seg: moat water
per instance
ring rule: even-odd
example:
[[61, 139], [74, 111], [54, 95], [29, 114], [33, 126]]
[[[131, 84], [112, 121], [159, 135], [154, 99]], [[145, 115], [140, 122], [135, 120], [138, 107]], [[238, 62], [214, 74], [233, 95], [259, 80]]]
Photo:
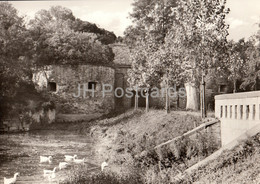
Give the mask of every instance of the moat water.
[[[76, 164], [72, 163], [65, 169], [61, 170], [58, 169], [59, 162], [64, 162], [64, 155], [72, 155], [76, 154], [78, 158], [86, 158], [84, 163], [89, 169], [94, 171], [99, 169], [99, 164], [96, 164], [93, 151], [93, 143], [90, 137], [76, 134], [68, 131], [46, 130], [44, 131], [36, 131], [24, 133], [0, 134], [0, 183], [3, 183], [3, 178], [6, 177], [8, 178], [13, 177], [14, 173], [18, 172], [21, 174], [17, 179], [17, 184], [35, 184], [58, 183], [68, 177], [68, 172], [74, 168]], [[50, 179], [43, 176], [43, 169], [52, 169], [57, 166], [55, 179]], [[53, 158], [52, 163], [39, 163], [40, 159], [40, 156], [52, 156]]]

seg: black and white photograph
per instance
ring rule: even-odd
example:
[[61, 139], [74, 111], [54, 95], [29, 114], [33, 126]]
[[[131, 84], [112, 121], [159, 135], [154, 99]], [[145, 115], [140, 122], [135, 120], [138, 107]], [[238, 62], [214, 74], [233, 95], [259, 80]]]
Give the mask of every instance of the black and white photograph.
[[0, 184], [220, 184], [260, 184], [260, 0], [114, 0], [18, 1], [10, 1], [0, 1]]

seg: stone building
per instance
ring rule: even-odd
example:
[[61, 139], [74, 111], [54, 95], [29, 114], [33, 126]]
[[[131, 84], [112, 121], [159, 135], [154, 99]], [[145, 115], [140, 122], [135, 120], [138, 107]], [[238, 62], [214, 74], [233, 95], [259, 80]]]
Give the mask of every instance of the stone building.
[[58, 113], [64, 114], [68, 113], [73, 114], [106, 113], [114, 109], [114, 96], [113, 92], [106, 92], [104, 96], [102, 92], [104, 85], [113, 88], [115, 81], [115, 69], [111, 67], [105, 66], [81, 65], [72, 66], [70, 65], [51, 65], [53, 66], [48, 66], [46, 70], [37, 72], [33, 77], [34, 82], [37, 83], [39, 90], [47, 90], [52, 93], [52, 98], [56, 105], [56, 109]]
[[127, 80], [127, 72], [131, 67], [129, 60], [129, 51], [126, 45], [116, 43], [111, 45], [115, 56], [113, 63], [109, 66], [103, 66], [86, 64], [82, 65], [56, 65], [46, 66], [46, 69], [36, 72], [33, 77], [33, 81], [36, 83], [39, 90], [45, 90], [49, 91], [56, 106], [57, 113], [64, 114], [91, 114], [96, 113], [105, 114], [117, 110], [127, 109], [131, 108], [131, 100], [124, 95], [120, 98], [116, 98], [115, 92], [120, 96], [122, 91], [119, 90], [115, 91], [115, 89], [120, 88], [125, 89], [129, 86]]

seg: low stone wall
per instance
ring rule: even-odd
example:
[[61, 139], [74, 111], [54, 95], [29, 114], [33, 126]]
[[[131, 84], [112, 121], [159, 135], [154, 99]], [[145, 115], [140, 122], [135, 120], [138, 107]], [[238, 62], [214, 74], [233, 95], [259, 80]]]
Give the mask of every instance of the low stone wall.
[[100, 118], [103, 114], [99, 113], [95, 113], [93, 114], [58, 114], [56, 117], [56, 121], [54, 122], [61, 123], [74, 123], [90, 121]]
[[[177, 91], [177, 92], [175, 95], [173, 91], [172, 94], [169, 95], [169, 103], [170, 109], [174, 110], [179, 109], [185, 109], [186, 107], [186, 96], [184, 96]], [[149, 102], [150, 107], [155, 108], [164, 109], [166, 105], [166, 91], [165, 93], [164, 89], [161, 89], [160, 88], [158, 97], [153, 97], [153, 99], [150, 95]]]
[[223, 146], [234, 140], [242, 134], [256, 125], [260, 123], [260, 91], [256, 91], [254, 92], [248, 92], [231, 94], [219, 95], [215, 96], [215, 116], [221, 120], [221, 136], [222, 146]]

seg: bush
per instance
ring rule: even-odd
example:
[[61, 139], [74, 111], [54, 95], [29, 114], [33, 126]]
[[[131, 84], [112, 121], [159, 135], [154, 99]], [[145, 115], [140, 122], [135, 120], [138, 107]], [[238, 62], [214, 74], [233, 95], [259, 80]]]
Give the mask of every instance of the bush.
[[139, 174], [135, 172], [131, 175], [125, 176], [121, 176], [115, 173], [111, 172], [102, 172], [98, 171], [97, 173], [92, 173], [88, 170], [87, 166], [78, 166], [80, 167], [75, 167], [71, 173], [69, 173], [69, 178], [65, 181], [61, 182], [61, 184], [139, 184], [143, 183]]

